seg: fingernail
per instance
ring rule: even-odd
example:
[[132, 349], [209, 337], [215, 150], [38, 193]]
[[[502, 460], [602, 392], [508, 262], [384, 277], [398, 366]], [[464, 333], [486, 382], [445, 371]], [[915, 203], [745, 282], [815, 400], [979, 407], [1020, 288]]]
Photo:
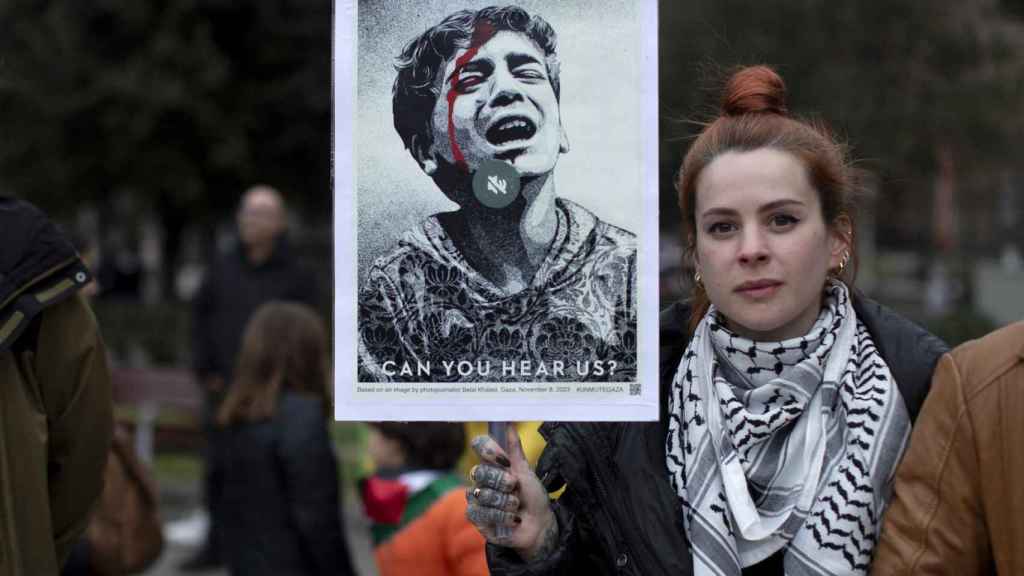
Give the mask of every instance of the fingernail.
[[496, 461], [501, 465], [506, 468], [510, 468], [511, 464], [507, 457], [503, 456], [504, 455], [501, 455], [497, 456]]
[[518, 525], [522, 523], [522, 521], [521, 517], [517, 515], [518, 516], [514, 516], [514, 523]]

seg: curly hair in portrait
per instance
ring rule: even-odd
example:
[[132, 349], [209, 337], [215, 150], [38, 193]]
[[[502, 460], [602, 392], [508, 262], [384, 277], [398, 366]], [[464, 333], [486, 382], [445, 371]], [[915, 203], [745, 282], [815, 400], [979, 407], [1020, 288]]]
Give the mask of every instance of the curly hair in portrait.
[[274, 301], [261, 305], [248, 322], [244, 333], [234, 381], [218, 412], [217, 422], [223, 426], [244, 422], [255, 422], [271, 418], [275, 411], [280, 393], [285, 389], [322, 398], [326, 417], [330, 416], [332, 404], [327, 334], [324, 323], [318, 314], [308, 306], [298, 303]]
[[455, 12], [408, 43], [397, 58], [395, 66], [397, 73], [393, 88], [393, 114], [395, 129], [415, 158], [418, 150], [427, 150], [431, 144], [431, 116], [441, 92], [439, 77], [448, 62], [458, 50], [473, 45], [474, 35], [480, 34], [482, 24], [487, 24], [491, 34], [507, 30], [523, 34], [537, 44], [544, 54], [546, 67], [556, 98], [560, 97], [559, 63], [557, 55], [557, 37], [551, 25], [541, 17], [530, 14], [521, 8], [513, 6], [484, 8], [478, 11], [466, 10]]

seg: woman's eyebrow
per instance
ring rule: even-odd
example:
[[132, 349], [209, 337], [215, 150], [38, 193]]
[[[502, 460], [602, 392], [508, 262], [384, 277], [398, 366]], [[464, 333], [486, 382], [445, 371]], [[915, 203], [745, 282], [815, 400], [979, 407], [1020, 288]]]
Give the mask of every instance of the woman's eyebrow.
[[791, 206], [806, 206], [803, 201], [795, 199], [781, 199], [767, 203], [761, 206], [758, 211], [762, 213], [774, 210], [782, 207]]
[[[759, 213], [767, 212], [788, 206], [797, 206], [802, 207], [807, 205], [801, 200], [787, 198], [766, 203], [758, 208]], [[701, 219], [711, 216], [735, 216], [739, 211], [726, 207], [712, 207], [701, 213]]]
[[714, 207], [706, 210], [700, 215], [702, 219], [707, 217], [720, 215], [723, 216], [734, 216], [739, 212], [731, 208], [721, 207]]

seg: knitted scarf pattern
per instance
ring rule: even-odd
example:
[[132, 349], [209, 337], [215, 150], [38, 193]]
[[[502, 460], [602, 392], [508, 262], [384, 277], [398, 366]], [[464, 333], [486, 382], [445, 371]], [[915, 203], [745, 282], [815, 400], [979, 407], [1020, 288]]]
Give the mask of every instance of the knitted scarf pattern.
[[713, 305], [700, 323], [677, 369], [670, 394], [667, 463], [672, 485], [680, 498], [685, 531], [692, 548], [695, 575], [740, 576], [742, 568], [753, 565], [784, 549], [785, 575], [867, 574], [895, 468], [905, 448], [910, 432], [909, 416], [890, 371], [863, 324], [857, 319], [845, 284], [833, 281], [825, 287], [823, 310], [807, 335], [778, 342], [755, 342], [731, 332]]

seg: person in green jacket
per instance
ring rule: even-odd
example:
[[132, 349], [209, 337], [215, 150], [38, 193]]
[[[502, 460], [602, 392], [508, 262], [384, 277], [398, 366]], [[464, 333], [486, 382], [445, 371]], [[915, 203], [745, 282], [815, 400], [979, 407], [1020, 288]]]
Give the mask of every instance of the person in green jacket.
[[39, 209], [21, 200], [0, 196], [0, 236], [4, 245], [0, 253], [0, 520], [0, 576], [57, 574], [75, 542], [86, 527], [90, 511], [100, 494], [113, 425], [110, 381], [105, 348], [94, 316], [80, 291], [92, 278], [69, 241]]

